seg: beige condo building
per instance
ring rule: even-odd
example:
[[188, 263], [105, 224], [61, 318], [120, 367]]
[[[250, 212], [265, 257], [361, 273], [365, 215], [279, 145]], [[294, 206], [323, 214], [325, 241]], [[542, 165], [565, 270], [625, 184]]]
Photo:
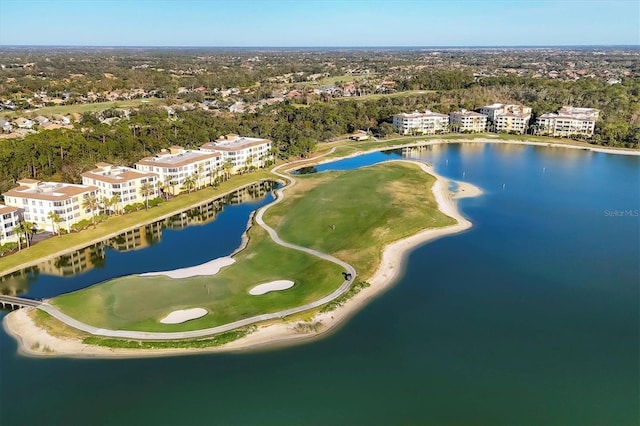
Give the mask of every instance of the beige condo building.
[[429, 110], [425, 110], [424, 112], [402, 113], [393, 115], [393, 125], [401, 135], [416, 134], [433, 134], [444, 133], [448, 131], [449, 119], [448, 115], [433, 112]]
[[61, 220], [59, 224], [60, 228], [69, 231], [72, 225], [84, 219], [91, 219], [94, 213], [89, 209], [82, 207], [83, 202], [88, 196], [93, 195], [97, 196], [98, 188], [92, 185], [83, 185], [54, 182], [43, 182], [32, 179], [22, 179], [17, 182], [19, 186], [3, 193], [6, 205], [20, 208], [23, 212], [23, 217], [25, 221], [36, 224], [37, 228], [53, 232], [58, 232], [49, 216], [51, 212], [58, 215]]
[[[140, 171], [133, 168], [122, 166], [115, 166], [111, 164], [102, 162], [96, 164], [96, 169], [86, 172], [81, 175], [83, 184], [96, 186], [98, 189], [98, 196], [102, 198], [112, 198], [117, 195], [120, 201], [112, 206], [117, 211], [127, 205], [138, 203], [145, 203], [147, 199], [152, 199], [158, 197], [158, 176], [156, 173]], [[147, 185], [147, 190], [143, 191], [144, 185]]]
[[468, 133], [477, 133], [486, 131], [487, 117], [486, 115], [476, 112], [463, 109], [462, 110], [449, 113], [450, 123], [451, 127], [456, 129], [456, 131]]
[[0, 204], [0, 245], [10, 242], [15, 242], [18, 240], [19, 236], [15, 229], [20, 224], [20, 209], [16, 207]]
[[498, 132], [520, 133], [521, 134], [525, 133], [528, 128], [531, 117], [532, 111], [531, 107], [521, 105], [494, 103], [480, 108], [480, 113], [487, 115], [488, 119], [491, 124], [491, 130]]
[[201, 151], [221, 154], [221, 164], [231, 164], [231, 173], [237, 173], [242, 170], [249, 167], [263, 167], [266, 161], [271, 157], [272, 141], [267, 139], [258, 138], [242, 137], [236, 134], [229, 134], [219, 138], [215, 141], [206, 143], [200, 147]]
[[574, 135], [588, 137], [594, 136], [595, 124], [599, 116], [600, 111], [592, 108], [583, 108], [568, 106], [564, 106], [555, 113], [546, 113], [538, 117], [536, 122], [538, 129], [538, 134], [551, 136], [568, 137]]
[[158, 175], [158, 185], [163, 187], [167, 191], [173, 195], [186, 191], [185, 182], [188, 178], [194, 179], [195, 189], [208, 185], [222, 169], [222, 155], [218, 152], [211, 152], [200, 150], [186, 150], [179, 146], [171, 146], [168, 151], [164, 150], [155, 156], [143, 158], [134, 165], [137, 171], [148, 173], [154, 173]]

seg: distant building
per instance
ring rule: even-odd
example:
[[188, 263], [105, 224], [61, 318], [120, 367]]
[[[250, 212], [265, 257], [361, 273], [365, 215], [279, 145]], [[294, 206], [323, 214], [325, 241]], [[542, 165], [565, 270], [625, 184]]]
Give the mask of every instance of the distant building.
[[433, 134], [444, 133], [448, 131], [449, 120], [449, 116], [430, 111], [431, 110], [425, 110], [425, 112], [403, 113], [393, 115], [393, 124], [400, 135], [415, 134]]
[[486, 130], [487, 116], [478, 112], [463, 110], [452, 112], [449, 115], [450, 126], [456, 131], [468, 133], [472, 133], [485, 132]]
[[5, 132], [10, 133], [13, 128], [12, 124], [9, 122], [3, 119], [0, 119], [0, 130], [3, 132]]
[[135, 167], [138, 171], [145, 172], [154, 173], [158, 175], [158, 186], [163, 187], [165, 192], [169, 191], [171, 194], [175, 195], [185, 190], [184, 185], [186, 179], [190, 177], [195, 178], [195, 189], [210, 184], [222, 167], [222, 155], [218, 152], [210, 152], [199, 150], [186, 150], [179, 146], [171, 146], [168, 151], [164, 150], [155, 156], [144, 158], [136, 163]]
[[271, 156], [272, 141], [267, 139], [258, 138], [242, 137], [236, 134], [229, 134], [220, 138], [213, 142], [206, 143], [200, 147], [201, 151], [221, 154], [221, 164], [230, 163], [232, 167], [231, 173], [236, 173], [246, 167], [263, 167], [265, 163]]
[[33, 127], [34, 123], [33, 121], [22, 117], [19, 117], [14, 120], [14, 124], [18, 127], [24, 129], [30, 129]]
[[[148, 199], [152, 199], [158, 197], [158, 176], [156, 173], [140, 171], [133, 168], [121, 166], [115, 166], [111, 164], [103, 162], [96, 164], [96, 169], [86, 172], [82, 174], [82, 183], [86, 185], [92, 185], [98, 187], [98, 197], [111, 198], [116, 195], [120, 197], [120, 201], [117, 205], [113, 205], [113, 210], [118, 210], [122, 207], [130, 204], [139, 203], [143, 203]], [[146, 183], [149, 187], [148, 194], [145, 195], [141, 189]]]
[[366, 131], [362, 130], [357, 130], [349, 136], [350, 141], [351, 140], [358, 141], [364, 141], [369, 139], [369, 135]]
[[53, 232], [57, 232], [49, 216], [50, 211], [55, 213], [62, 219], [59, 226], [64, 229], [70, 230], [70, 226], [84, 219], [90, 219], [94, 213], [90, 210], [82, 207], [83, 202], [90, 194], [97, 195], [98, 188], [91, 185], [82, 185], [54, 182], [43, 182], [31, 179], [23, 179], [16, 182], [21, 185], [8, 191], [3, 194], [6, 205], [22, 209], [24, 221], [36, 224], [38, 229], [42, 229]]
[[15, 228], [19, 225], [20, 219], [20, 209], [14, 206], [7, 206], [3, 204], [0, 204], [0, 245], [10, 242], [14, 242], [18, 240], [19, 236], [15, 230]]
[[589, 108], [581, 108], [569, 106], [564, 106], [555, 113], [549, 113], [543, 114], [537, 118], [538, 134], [551, 136], [568, 137], [574, 135], [588, 137], [592, 137], [595, 129], [595, 124], [599, 116], [600, 110]]
[[495, 104], [480, 107], [480, 113], [487, 115], [488, 119], [491, 123], [490, 127], [496, 132], [525, 133], [528, 127], [532, 111], [531, 107], [527, 107], [522, 105], [493, 103]]

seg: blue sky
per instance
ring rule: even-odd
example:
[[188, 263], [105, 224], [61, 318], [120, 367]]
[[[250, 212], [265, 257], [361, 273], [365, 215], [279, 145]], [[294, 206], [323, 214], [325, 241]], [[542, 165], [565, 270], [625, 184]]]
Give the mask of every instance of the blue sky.
[[342, 0], [221, 0], [217, 1], [187, 0], [81, 0], [69, 1], [47, 0], [0, 0], [0, 45], [182, 46], [464, 46], [583, 45], [640, 44], [640, 0], [504, 0], [500, 1], [488, 0]]

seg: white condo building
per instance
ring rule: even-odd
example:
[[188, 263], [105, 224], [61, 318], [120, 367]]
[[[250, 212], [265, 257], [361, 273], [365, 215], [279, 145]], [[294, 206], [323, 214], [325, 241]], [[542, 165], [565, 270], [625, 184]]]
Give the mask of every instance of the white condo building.
[[272, 141], [267, 139], [244, 137], [234, 134], [229, 134], [220, 138], [213, 142], [209, 142], [201, 146], [199, 150], [207, 152], [220, 153], [222, 164], [229, 163], [232, 165], [231, 173], [237, 173], [238, 171], [248, 167], [263, 167], [266, 161], [271, 155]]
[[449, 120], [452, 128], [454, 128], [458, 131], [468, 133], [468, 132], [477, 133], [486, 131], [487, 116], [477, 112], [462, 109], [461, 111], [457, 111], [449, 113]]
[[84, 219], [91, 219], [93, 212], [89, 209], [83, 208], [82, 205], [85, 198], [92, 194], [97, 195], [98, 188], [91, 185], [83, 185], [53, 182], [43, 182], [31, 179], [22, 179], [17, 182], [20, 186], [3, 193], [6, 205], [22, 209], [24, 221], [36, 224], [38, 229], [42, 229], [53, 232], [58, 232], [48, 215], [52, 212], [56, 214], [61, 218], [59, 227], [68, 231], [73, 224]]
[[0, 204], [0, 245], [10, 242], [14, 242], [18, 240], [19, 236], [15, 229], [19, 225], [20, 219], [20, 209], [13, 206], [7, 206], [3, 204]]
[[210, 152], [199, 150], [186, 150], [179, 146], [172, 146], [168, 151], [164, 150], [159, 154], [153, 157], [146, 157], [136, 163], [135, 167], [138, 171], [148, 173], [154, 173], [158, 175], [158, 186], [164, 187], [174, 195], [186, 190], [184, 187], [185, 180], [190, 177], [195, 178], [195, 188], [199, 188], [206, 185], [210, 184], [216, 176], [222, 169], [222, 155], [218, 152]]
[[538, 134], [545, 135], [566, 137], [573, 135], [592, 137], [595, 129], [595, 124], [599, 116], [599, 110], [590, 108], [581, 108], [569, 106], [564, 106], [556, 113], [549, 113], [543, 114], [537, 118]]
[[492, 124], [493, 130], [497, 132], [525, 133], [528, 127], [532, 111], [531, 107], [527, 107], [522, 105], [494, 103], [480, 108], [480, 113], [487, 115], [488, 119]]
[[[124, 206], [136, 203], [144, 203], [148, 199], [152, 199], [158, 197], [158, 176], [156, 173], [140, 171], [133, 168], [121, 166], [115, 166], [111, 164], [102, 162], [95, 165], [96, 169], [86, 172], [82, 174], [82, 183], [86, 185], [95, 185], [98, 189], [98, 196], [101, 198], [112, 198], [117, 195], [120, 201], [112, 207], [117, 211]], [[142, 191], [143, 185], [148, 185], [148, 191]]]
[[436, 112], [426, 110], [423, 112], [416, 112], [396, 114], [393, 117], [393, 126], [397, 129], [399, 134], [404, 135], [414, 134], [429, 135], [433, 135], [437, 133], [446, 133], [449, 129], [449, 116], [444, 114], [440, 114]]

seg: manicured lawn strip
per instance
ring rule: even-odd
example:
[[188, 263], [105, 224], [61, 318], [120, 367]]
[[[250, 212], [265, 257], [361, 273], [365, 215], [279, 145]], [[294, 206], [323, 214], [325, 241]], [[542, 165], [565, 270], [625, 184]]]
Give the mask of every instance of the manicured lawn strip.
[[250, 326], [219, 334], [212, 338], [195, 340], [156, 341], [140, 341], [99, 337], [95, 336], [85, 337], [82, 342], [86, 344], [114, 348], [139, 349], [187, 349], [192, 348], [197, 349], [220, 346], [246, 336], [255, 330], [256, 326]]
[[[292, 250], [275, 244], [261, 227], [253, 227], [250, 232], [250, 241], [246, 249], [236, 255], [236, 263], [223, 269], [217, 275], [177, 279], [161, 276], [148, 277], [128, 276], [115, 279], [75, 292], [53, 298], [51, 303], [67, 314], [85, 323], [101, 328], [170, 332], [202, 329], [216, 326], [253, 316], [299, 306], [319, 299], [337, 288], [343, 281], [342, 268], [332, 263], [299, 251]], [[209, 314], [201, 318], [180, 324], [162, 324], [158, 321], [174, 310], [201, 307], [208, 310]], [[249, 290], [258, 284], [279, 279], [289, 279], [295, 282], [295, 286], [289, 290], [268, 293], [261, 296], [248, 295]]]
[[284, 240], [331, 254], [352, 264], [358, 272], [360, 278], [366, 280], [377, 269], [383, 247], [391, 242], [410, 236], [426, 228], [447, 226], [456, 222], [439, 211], [431, 190], [435, 178], [423, 172], [416, 164], [392, 162], [356, 170], [340, 172], [325, 172], [320, 174], [299, 176], [297, 185], [287, 190], [284, 201], [266, 212], [265, 221], [276, 229]]
[[265, 170], [259, 170], [248, 174], [234, 176], [216, 188], [207, 187], [194, 192], [181, 194], [176, 197], [153, 208], [118, 216], [112, 216], [104, 222], [99, 224], [96, 229], [92, 227], [77, 233], [72, 233], [48, 239], [22, 251], [6, 257], [0, 258], [0, 275], [37, 263], [50, 256], [56, 256], [79, 249], [139, 226], [147, 224], [219, 197], [226, 193], [259, 180], [275, 178], [270, 172]]

